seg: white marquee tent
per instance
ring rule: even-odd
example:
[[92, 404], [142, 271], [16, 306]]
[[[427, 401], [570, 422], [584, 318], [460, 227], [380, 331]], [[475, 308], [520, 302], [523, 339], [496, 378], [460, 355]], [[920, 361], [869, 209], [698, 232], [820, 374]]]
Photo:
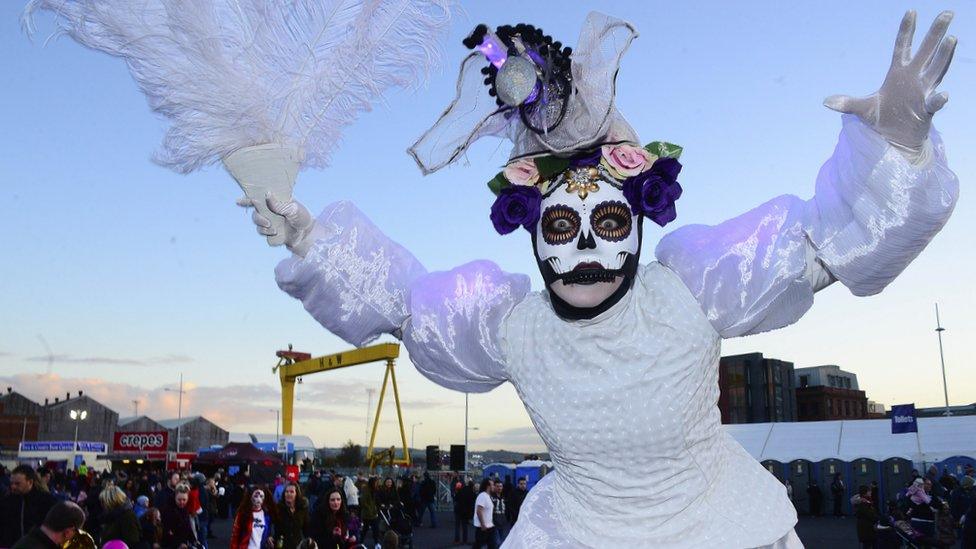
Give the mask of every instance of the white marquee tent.
[[891, 434], [891, 419], [747, 424], [725, 425], [725, 430], [759, 461], [774, 460], [786, 463], [798, 459], [805, 459], [815, 462], [831, 458], [849, 461], [860, 458], [868, 458], [880, 461], [894, 457], [900, 457], [919, 463], [935, 463], [954, 456], [967, 456], [976, 459], [976, 416], [918, 418], [918, 433]]

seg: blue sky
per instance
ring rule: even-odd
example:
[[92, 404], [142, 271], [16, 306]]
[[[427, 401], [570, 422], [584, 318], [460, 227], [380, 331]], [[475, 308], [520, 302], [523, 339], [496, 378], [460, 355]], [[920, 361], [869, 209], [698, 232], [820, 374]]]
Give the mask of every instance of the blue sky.
[[[976, 232], [976, 209], [969, 193], [975, 173], [976, 120], [976, 6], [971, 2], [913, 3], [898, 1], [791, 3], [769, 2], [495, 2], [466, 2], [444, 46], [444, 63], [420, 92], [395, 92], [349, 129], [330, 169], [301, 173], [295, 194], [315, 214], [333, 200], [350, 199], [432, 270], [446, 269], [477, 258], [490, 258], [509, 271], [531, 273], [536, 290], [542, 287], [524, 232], [498, 237], [487, 218], [493, 197], [484, 187], [507, 156], [507, 143], [478, 142], [462, 164], [424, 178], [404, 151], [452, 99], [457, 67], [466, 52], [459, 41], [476, 24], [532, 23], [571, 46], [588, 10], [596, 9], [631, 20], [641, 33], [625, 57], [618, 81], [618, 106], [645, 141], [666, 140], [685, 146], [678, 224], [719, 222], [783, 193], [811, 196], [814, 177], [836, 142], [841, 117], [820, 105], [832, 93], [865, 94], [876, 90], [885, 75], [897, 27], [905, 9], [920, 7], [917, 41], [941, 8], [957, 11], [950, 32], [960, 37], [955, 60], [942, 86], [951, 99], [936, 119], [963, 192], [953, 217], [931, 246], [880, 296], [856, 299], [838, 284], [819, 294], [813, 310], [796, 325], [778, 332], [725, 342], [725, 354], [756, 351], [803, 366], [832, 363], [855, 372], [871, 400], [938, 406], [943, 399], [932, 304], [941, 303], [950, 398], [953, 403], [976, 402], [976, 378], [972, 366], [976, 300], [970, 280], [976, 265], [971, 239]], [[287, 252], [269, 248], [254, 232], [247, 213], [233, 204], [241, 191], [219, 166], [183, 177], [149, 162], [167, 124], [151, 113], [120, 60], [84, 49], [66, 37], [43, 44], [54, 25], [42, 14], [34, 43], [20, 32], [17, 2], [0, 5], [0, 69], [7, 79], [0, 92], [0, 215], [8, 227], [0, 233], [0, 380], [38, 399], [84, 388], [128, 415], [136, 398], [143, 413], [175, 417], [175, 400], [160, 388], [174, 384], [182, 370], [191, 386], [184, 412], [210, 414], [232, 430], [273, 431], [277, 397], [274, 351], [289, 344], [317, 355], [340, 351], [348, 346], [324, 330], [274, 284], [273, 267]], [[377, 365], [308, 378], [295, 429], [326, 445], [363, 437], [368, 387], [379, 387], [383, 370]], [[407, 427], [418, 422], [416, 445], [459, 443], [463, 438], [463, 395], [433, 386], [401, 359], [400, 375]], [[535, 449], [539, 444], [513, 389], [506, 387], [471, 399], [472, 446]], [[648, 226], [645, 250], [650, 250], [664, 232]], [[383, 441], [392, 443], [392, 424], [385, 423]], [[54, 358], [49, 377], [47, 343]]]

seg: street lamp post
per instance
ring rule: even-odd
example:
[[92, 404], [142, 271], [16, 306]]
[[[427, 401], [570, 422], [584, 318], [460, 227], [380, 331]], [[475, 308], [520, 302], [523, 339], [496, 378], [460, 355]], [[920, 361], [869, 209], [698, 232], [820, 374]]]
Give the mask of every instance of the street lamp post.
[[275, 448], [275, 453], [281, 453], [279, 441], [280, 441], [280, 409], [273, 409], [268, 411], [270, 411], [276, 414], [276, 425]]
[[183, 395], [185, 392], [183, 388], [183, 375], [181, 372], [179, 387], [178, 391], [171, 388], [164, 388], [164, 391], [173, 392], [179, 392], [178, 405], [177, 435], [176, 448], [177, 460], [181, 449], [182, 405]]
[[936, 302], [935, 306], [937, 322], [937, 326], [936, 331], [938, 336], [940, 356], [944, 389], [945, 405], [945, 409], [944, 416], [950, 416], [952, 415], [949, 404], [947, 390], [947, 385], [943, 350], [942, 339], [942, 332], [946, 330], [941, 325], [938, 305]]
[[72, 462], [72, 469], [77, 471], [77, 463], [79, 454], [78, 447], [78, 434], [80, 422], [86, 420], [87, 416], [87, 410], [75, 410], [73, 409], [69, 411], [69, 417], [75, 423]]
[[411, 429], [411, 442], [410, 444], [411, 448], [415, 448], [415, 428], [424, 424], [421, 422], [419, 423], [412, 424]]
[[465, 418], [464, 449], [464, 471], [467, 473], [468, 469], [468, 414], [469, 394], [465, 392]]

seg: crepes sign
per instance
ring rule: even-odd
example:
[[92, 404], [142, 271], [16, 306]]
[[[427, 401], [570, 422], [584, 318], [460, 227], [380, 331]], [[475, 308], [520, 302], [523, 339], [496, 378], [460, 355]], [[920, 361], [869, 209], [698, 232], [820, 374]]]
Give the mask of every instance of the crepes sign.
[[131, 453], [164, 452], [167, 450], [168, 442], [168, 434], [165, 430], [158, 432], [116, 432], [114, 437], [113, 450], [114, 453]]

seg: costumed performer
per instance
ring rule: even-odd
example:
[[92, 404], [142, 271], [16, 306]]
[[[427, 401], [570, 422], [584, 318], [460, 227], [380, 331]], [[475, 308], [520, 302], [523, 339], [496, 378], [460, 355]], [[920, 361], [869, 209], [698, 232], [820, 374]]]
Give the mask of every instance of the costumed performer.
[[[614, 83], [621, 57], [637, 33], [629, 23], [596, 13], [589, 15], [574, 52], [532, 26], [478, 27], [464, 43], [475, 50], [462, 64], [457, 97], [438, 122], [409, 150], [426, 174], [455, 161], [474, 140], [486, 135], [506, 136], [515, 144], [507, 167], [488, 184], [498, 197], [489, 216], [500, 234], [526, 229], [547, 288], [530, 292], [528, 276], [505, 273], [489, 261], [475, 261], [446, 272], [428, 272], [412, 254], [379, 231], [351, 202], [332, 203], [314, 222], [300, 203], [268, 199], [271, 210], [287, 218], [285, 241], [295, 255], [276, 266], [277, 282], [325, 327], [355, 346], [388, 332], [402, 339], [420, 373], [442, 386], [465, 392], [486, 392], [505, 382], [513, 383], [556, 466], [527, 496], [505, 548], [578, 547], [801, 547], [794, 530], [796, 514], [783, 486], [721, 429], [717, 398], [721, 340], [780, 328], [795, 322], [812, 306], [814, 293], [838, 280], [858, 297], [878, 293], [914, 259], [947, 221], [957, 199], [958, 185], [930, 119], [948, 98], [936, 90], [951, 61], [956, 39], [944, 36], [952, 14], [940, 14], [914, 56], [910, 55], [916, 15], [910, 11], [902, 21], [888, 75], [878, 92], [866, 98], [829, 97], [826, 106], [845, 113], [838, 146], [819, 172], [813, 199], [783, 195], [716, 226], [690, 225], [663, 236], [650, 263], [639, 264], [643, 220], [662, 226], [676, 219], [680, 147], [658, 142], [645, 147], [614, 106]], [[256, 211], [257, 232], [270, 237], [274, 231]]]

